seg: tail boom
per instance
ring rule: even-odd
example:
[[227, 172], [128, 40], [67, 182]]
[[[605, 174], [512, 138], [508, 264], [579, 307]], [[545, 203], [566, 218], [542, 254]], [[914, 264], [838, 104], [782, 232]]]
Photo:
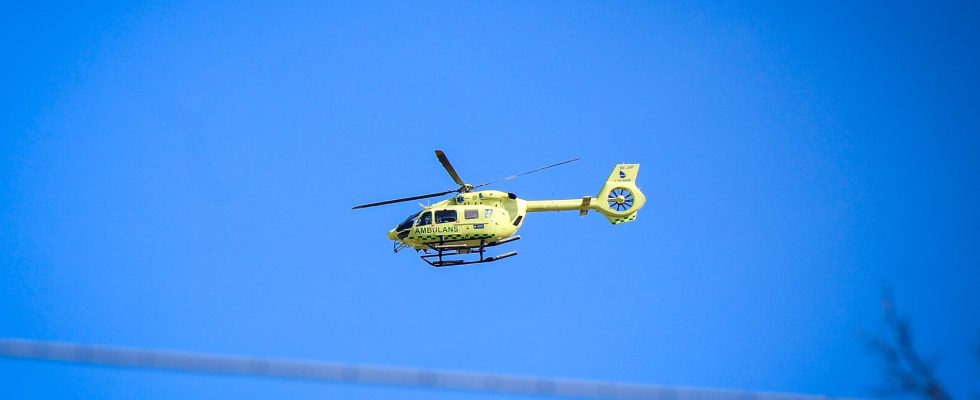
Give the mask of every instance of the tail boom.
[[[586, 197], [582, 199], [546, 200], [527, 200], [527, 212], [560, 211], [585, 210], [594, 209], [592, 204], [588, 204], [591, 202], [591, 197]], [[589, 201], [584, 200], [586, 199], [590, 199]]]
[[586, 196], [580, 199], [546, 200], [527, 200], [527, 212], [566, 211], [579, 210], [581, 215], [585, 215], [589, 210], [593, 210], [604, 215], [612, 224], [619, 224], [632, 221], [636, 218], [637, 211], [644, 206], [646, 198], [635, 183], [639, 168], [639, 164], [618, 164], [599, 192], [596, 197]]

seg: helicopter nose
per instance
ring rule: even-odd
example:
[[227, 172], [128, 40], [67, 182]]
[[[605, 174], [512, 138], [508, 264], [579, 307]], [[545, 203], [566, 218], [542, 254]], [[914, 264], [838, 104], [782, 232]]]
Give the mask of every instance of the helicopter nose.
[[391, 240], [397, 240], [397, 235], [394, 229], [387, 231], [387, 238]]

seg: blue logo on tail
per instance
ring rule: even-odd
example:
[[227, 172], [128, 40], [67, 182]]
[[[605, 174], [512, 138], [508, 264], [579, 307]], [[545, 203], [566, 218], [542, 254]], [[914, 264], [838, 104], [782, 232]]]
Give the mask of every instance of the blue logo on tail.
[[621, 179], [625, 179], [626, 178], [626, 174], [622, 171], [619, 171], [619, 176]]

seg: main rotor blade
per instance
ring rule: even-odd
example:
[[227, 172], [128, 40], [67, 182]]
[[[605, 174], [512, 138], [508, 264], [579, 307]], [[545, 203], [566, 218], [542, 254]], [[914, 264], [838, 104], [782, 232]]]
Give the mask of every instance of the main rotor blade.
[[351, 209], [359, 209], [389, 204], [409, 201], [428, 198], [435, 197], [457, 192], [457, 190], [450, 190], [442, 192], [434, 193], [423, 195], [396, 199], [360, 205], [354, 207]]
[[435, 150], [435, 154], [440, 162], [447, 171], [454, 181], [461, 187], [465, 187], [466, 183], [463, 181], [449, 161], [444, 152], [440, 150]]
[[554, 164], [542, 167], [532, 170], [493, 181], [477, 185], [472, 188], [477, 188], [500, 182], [510, 180], [516, 179], [518, 177], [540, 171], [546, 169], [569, 163], [579, 160], [581, 158], [576, 158], [564, 161]]

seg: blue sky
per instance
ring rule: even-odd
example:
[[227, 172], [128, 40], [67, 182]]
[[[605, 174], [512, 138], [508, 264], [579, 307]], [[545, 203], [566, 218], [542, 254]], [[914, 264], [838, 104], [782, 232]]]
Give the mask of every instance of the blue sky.
[[[882, 284], [892, 287], [900, 312], [911, 318], [917, 347], [937, 357], [937, 373], [959, 399], [978, 391], [980, 333], [980, 199], [977, 176], [980, 94], [977, 6], [961, 3], [864, 5], [845, 2], [808, 5], [768, 4], [604, 2], [466, 3], [181, 3], [21, 4], [0, 16], [4, 45], [0, 179], [0, 336], [256, 355], [677, 385], [869, 396], [882, 378], [879, 362], [858, 342], [857, 329], [882, 332], [877, 305]], [[596, 193], [615, 162], [640, 162], [639, 184], [649, 199], [636, 222], [614, 227], [598, 215], [534, 214], [525, 223], [517, 257], [491, 265], [435, 270], [408, 253], [392, 254], [384, 233], [417, 208], [412, 203], [353, 212], [354, 204], [453, 188], [431, 152], [444, 148], [464, 178], [477, 183], [576, 156], [582, 161], [496, 186], [529, 199], [570, 198]], [[120, 370], [0, 360], [0, 398], [31, 398], [492, 398], [496, 396]]]

